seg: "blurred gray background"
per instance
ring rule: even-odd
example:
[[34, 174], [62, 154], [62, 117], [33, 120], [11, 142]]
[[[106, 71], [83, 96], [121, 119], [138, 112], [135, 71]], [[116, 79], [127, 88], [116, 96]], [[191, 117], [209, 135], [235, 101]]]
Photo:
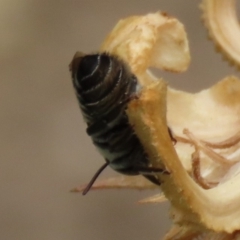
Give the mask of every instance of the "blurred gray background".
[[[97, 240], [160, 239], [171, 225], [168, 216], [168, 204], [156, 205], [138, 205], [136, 201], [157, 193], [150, 191], [143, 192], [127, 191], [92, 191], [86, 196], [70, 193], [70, 189], [88, 181], [103, 162], [102, 158], [96, 151], [85, 133], [85, 128], [72, 87], [68, 66], [75, 52], [79, 50], [87, 53], [98, 49], [102, 41], [120, 18], [162, 10], [180, 19], [185, 25], [189, 36], [192, 62], [188, 71], [180, 75], [159, 72], [172, 86], [193, 92], [210, 86], [227, 75], [236, 73], [234, 68], [223, 62], [220, 54], [216, 54], [212, 42], [207, 40], [207, 34], [200, 20], [199, 1], [187, 0], [111, 0], [70, 0], [66, 1], [60, 0], [0, 0], [0, 134], [0, 190], [1, 194], [0, 207], [0, 239], [7, 240]], [[111, 169], [102, 174], [101, 178], [116, 175]]]

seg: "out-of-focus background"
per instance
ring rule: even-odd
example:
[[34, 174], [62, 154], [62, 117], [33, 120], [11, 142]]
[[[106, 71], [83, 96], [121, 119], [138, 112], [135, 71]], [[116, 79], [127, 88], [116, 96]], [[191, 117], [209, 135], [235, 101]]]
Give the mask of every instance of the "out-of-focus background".
[[[184, 23], [189, 36], [192, 62], [188, 71], [180, 75], [159, 72], [172, 86], [191, 91], [196, 91], [210, 86], [227, 75], [237, 73], [223, 61], [221, 55], [215, 53], [212, 42], [207, 40], [207, 34], [200, 20], [199, 1], [187, 0], [100, 0], [65, 0], [1, 0], [0, 5], [0, 140], [0, 240], [77, 240], [81, 239], [92, 240], [113, 240], [143, 239], [153, 240], [160, 239], [171, 225], [168, 216], [168, 204], [156, 205], [138, 205], [136, 201], [157, 193], [150, 191], [143, 192], [127, 191], [92, 191], [86, 196], [70, 193], [70, 189], [88, 181], [103, 162], [102, 157], [98, 154], [85, 133], [85, 128], [72, 87], [68, 66], [75, 52], [79, 50], [87, 53], [98, 49], [102, 41], [120, 18], [162, 10], [178, 18]], [[112, 170], [106, 170], [101, 177], [117, 175]]]

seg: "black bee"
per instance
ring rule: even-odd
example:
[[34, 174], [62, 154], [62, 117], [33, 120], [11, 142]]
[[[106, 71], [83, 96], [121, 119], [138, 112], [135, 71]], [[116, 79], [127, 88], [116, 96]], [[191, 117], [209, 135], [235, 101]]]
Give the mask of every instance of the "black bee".
[[117, 57], [108, 53], [104, 53], [85, 55], [77, 52], [74, 57], [70, 65], [70, 69], [72, 76], [73, 84], [84, 119], [87, 124], [87, 134], [91, 137], [94, 144], [107, 162], [99, 169], [83, 192], [83, 196], [87, 193], [100, 173], [109, 165], [116, 171], [124, 174], [133, 175], [141, 174], [154, 183], [160, 185], [158, 178], [153, 174], [157, 172], [168, 172], [163, 169], [158, 169], [151, 167], [147, 156], [142, 145], [137, 137], [134, 133], [133, 129], [129, 123], [127, 115], [125, 111], [130, 100], [137, 97], [140, 87], [137, 80], [126, 63]]

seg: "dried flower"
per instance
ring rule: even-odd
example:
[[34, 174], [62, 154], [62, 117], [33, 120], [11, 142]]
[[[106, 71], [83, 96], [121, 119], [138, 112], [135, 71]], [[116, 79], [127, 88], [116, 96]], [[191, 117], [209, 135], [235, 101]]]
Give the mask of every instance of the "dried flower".
[[[182, 72], [186, 70], [190, 61], [188, 42], [184, 27], [178, 20], [164, 13], [157, 13], [144, 16], [135, 16], [120, 21], [106, 39], [100, 49], [120, 56], [127, 61], [143, 87], [139, 98], [131, 101], [127, 110], [128, 116], [154, 167], [165, 166], [171, 174], [158, 176], [163, 183], [161, 188], [165, 196], [160, 195], [141, 201], [157, 203], [164, 201], [165, 197], [171, 202], [171, 215], [174, 224], [164, 240], [191, 239], [240, 239], [240, 181], [240, 83], [239, 79], [233, 76], [229, 76], [210, 88], [195, 94], [179, 91], [168, 87], [164, 80], [156, 78], [147, 68], [154, 67], [173, 72]], [[234, 11], [233, 0], [205, 0], [202, 4], [204, 20], [211, 36], [220, 50], [228, 60], [238, 66], [240, 62], [239, 26], [236, 26]], [[152, 184], [139, 177], [124, 177], [97, 182], [95, 187], [100, 188], [114, 187], [145, 188], [154, 188]], [[173, 144], [168, 132], [169, 125], [178, 143]], [[74, 189], [78, 191], [82, 189]]]

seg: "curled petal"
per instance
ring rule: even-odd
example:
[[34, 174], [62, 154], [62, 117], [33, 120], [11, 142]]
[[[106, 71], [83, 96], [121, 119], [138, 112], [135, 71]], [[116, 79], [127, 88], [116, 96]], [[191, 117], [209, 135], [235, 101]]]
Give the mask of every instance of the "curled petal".
[[145, 72], [147, 68], [154, 67], [170, 71], [177, 72], [185, 71], [189, 65], [190, 59], [187, 36], [183, 25], [176, 19], [164, 13], [158, 12], [156, 13], [143, 16], [136, 16], [127, 18], [123, 20], [120, 20], [113, 30], [108, 36], [104, 42], [101, 48], [102, 51], [106, 51], [120, 56], [128, 62], [135, 74], [139, 74]]
[[239, 22], [236, 13], [236, 7], [235, 0], [203, 0], [201, 7], [203, 14], [202, 18], [208, 31], [210, 37], [216, 45], [218, 51], [220, 51], [229, 62], [239, 67], [240, 67], [240, 45], [239, 41], [240, 37], [240, 31]]

